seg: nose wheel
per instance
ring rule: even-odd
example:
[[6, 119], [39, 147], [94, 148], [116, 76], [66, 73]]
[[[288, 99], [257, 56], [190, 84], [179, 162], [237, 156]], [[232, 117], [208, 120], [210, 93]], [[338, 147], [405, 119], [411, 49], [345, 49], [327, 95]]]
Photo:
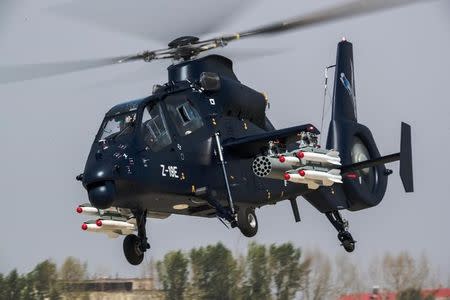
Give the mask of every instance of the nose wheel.
[[252, 237], [255, 236], [258, 230], [258, 223], [256, 215], [254, 209], [250, 207], [240, 207], [237, 213], [237, 225], [240, 230], [244, 236], [248, 237]]
[[147, 211], [146, 210], [142, 211], [137, 211], [133, 213], [136, 219], [136, 223], [138, 231], [138, 235], [131, 234], [126, 236], [123, 242], [123, 248], [124, 254], [128, 262], [133, 265], [138, 265], [142, 262], [144, 257], [144, 253], [150, 248], [147, 237], [146, 232], [146, 223]]
[[336, 229], [338, 232], [338, 236], [337, 234], [338, 239], [341, 243], [341, 244], [348, 253], [353, 252], [355, 248], [355, 244], [356, 242], [348, 230], [348, 223], [345, 219], [344, 220], [339, 212], [340, 211], [334, 211], [326, 213], [326, 215], [329, 220]]

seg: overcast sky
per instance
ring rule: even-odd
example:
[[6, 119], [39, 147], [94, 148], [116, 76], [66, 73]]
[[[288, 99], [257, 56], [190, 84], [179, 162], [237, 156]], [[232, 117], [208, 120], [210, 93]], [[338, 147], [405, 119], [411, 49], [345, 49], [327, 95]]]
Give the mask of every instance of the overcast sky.
[[[256, 90], [267, 92], [272, 103], [268, 115], [278, 129], [311, 122], [320, 127], [323, 98], [323, 67], [335, 63], [336, 45], [343, 35], [354, 44], [355, 76], [359, 121], [370, 128], [383, 155], [399, 151], [400, 121], [412, 124], [415, 194], [405, 194], [398, 175], [398, 165], [392, 165], [395, 174], [391, 176], [386, 196], [378, 207], [358, 212], [344, 212], [357, 243], [356, 251], [350, 255], [358, 262], [365, 263], [371, 258], [389, 251], [394, 253], [406, 249], [416, 255], [425, 252], [440, 269], [444, 279], [450, 273], [450, 186], [448, 150], [450, 146], [450, 100], [448, 95], [450, 82], [450, 1], [435, 1], [363, 17], [323, 25], [266, 39], [250, 39], [229, 47], [257, 49], [292, 49], [279, 55], [244, 61], [234, 61], [235, 71], [240, 80]], [[122, 237], [112, 241], [104, 235], [82, 232], [80, 226], [85, 219], [74, 212], [76, 206], [87, 201], [87, 194], [75, 177], [82, 171], [92, 141], [105, 112], [114, 104], [149, 95], [154, 83], [165, 83], [168, 61], [149, 64], [137, 63], [19, 83], [0, 85], [0, 137], [1, 143], [0, 168], [1, 213], [0, 272], [7, 272], [16, 267], [22, 272], [30, 271], [38, 261], [51, 257], [58, 263], [70, 255], [89, 261], [91, 271], [139, 277], [141, 268], [128, 265], [122, 253]], [[37, 1], [27, 0], [0, 7], [0, 65], [94, 58], [134, 53], [146, 49], [158, 48], [175, 37], [178, 31], [182, 34], [209, 31], [229, 33], [317, 9], [317, 1], [260, 1], [244, 9], [236, 9], [236, 2], [203, 0], [188, 10], [196, 1], [126, 1], [80, 1], [80, 5], [68, 6], [71, 1], [45, 0]], [[303, 248], [318, 247], [332, 256], [343, 251], [336, 238], [336, 232], [326, 219], [304, 200], [299, 198], [302, 222], [294, 223], [289, 203], [284, 202], [258, 210], [259, 232], [254, 240], [266, 244], [290, 241]], [[218, 220], [173, 216], [165, 220], [149, 220], [148, 225], [152, 256], [157, 259], [171, 249], [188, 249], [221, 241], [233, 251], [244, 251], [249, 240], [237, 230], [227, 230]], [[138, 24], [141, 30], [135, 34], [126, 33]], [[340, 1], [320, 1], [321, 8]], [[115, 19], [120, 21], [116, 28], [108, 23]], [[214, 26], [214, 20], [221, 20], [219, 27]]]

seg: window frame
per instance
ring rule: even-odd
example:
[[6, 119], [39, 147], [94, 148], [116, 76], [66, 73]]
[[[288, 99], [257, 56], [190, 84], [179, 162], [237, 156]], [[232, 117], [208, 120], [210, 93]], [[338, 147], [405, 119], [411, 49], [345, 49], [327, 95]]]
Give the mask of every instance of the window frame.
[[[176, 133], [181, 137], [185, 137], [196, 132], [205, 126], [205, 123], [200, 110], [194, 102], [185, 96], [183, 97], [175, 97], [168, 100], [170, 101], [164, 101], [165, 108], [169, 116], [168, 118], [170, 121], [172, 127], [174, 127]], [[186, 105], [190, 105], [191, 109], [193, 109], [193, 113], [198, 117], [192, 119], [187, 108]], [[194, 129], [190, 128], [184, 128], [189, 124], [196, 121], [200, 122]], [[189, 121], [185, 122], [184, 119], [179, 110], [180, 108], [182, 109]], [[171, 104], [170, 102], [171, 100], [176, 103]]]
[[[104, 140], [108, 139], [111, 135], [115, 135], [118, 134], [124, 130], [126, 130], [126, 128], [124, 128], [114, 133], [112, 133], [105, 137], [102, 137], [105, 129], [109, 122], [115, 118], [126, 115], [126, 116], [130, 115], [134, 115], [134, 121], [132, 121], [136, 124], [138, 116], [138, 113], [136, 109], [134, 110], [127, 111], [119, 113], [118, 113], [114, 115], [105, 115], [96, 136], [95, 140], [98, 141]], [[134, 130], [131, 132], [130, 133], [134, 132]]]
[[[149, 147], [152, 152], [159, 152], [163, 150], [167, 147], [171, 145], [174, 141], [171, 134], [171, 130], [170, 126], [167, 121], [166, 113], [163, 101], [149, 101], [143, 105], [139, 122], [140, 130], [140, 138], [143, 144], [147, 147]], [[160, 122], [165, 130], [165, 133], [157, 135], [156, 137], [154, 127], [155, 125], [159, 132], [161, 132], [161, 129], [157, 122], [153, 121], [150, 125], [150, 129], [145, 123], [151, 120], [160, 119]], [[146, 131], [151, 131], [152, 135], [157, 140], [152, 144], [147, 141], [147, 136]], [[152, 117], [150, 113], [157, 105], [158, 107], [158, 118], [148, 118], [148, 117]], [[169, 140], [162, 145], [160, 137], [165, 136]], [[147, 120], [144, 120], [145, 115], [147, 113]], [[150, 111], [148, 109], [152, 105]]]

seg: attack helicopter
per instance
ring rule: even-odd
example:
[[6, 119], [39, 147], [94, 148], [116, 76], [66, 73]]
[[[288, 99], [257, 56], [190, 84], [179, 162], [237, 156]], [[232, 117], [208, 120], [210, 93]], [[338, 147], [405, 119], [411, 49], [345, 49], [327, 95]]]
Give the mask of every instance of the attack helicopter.
[[388, 177], [392, 172], [384, 164], [400, 160], [400, 175], [406, 192], [413, 192], [411, 129], [407, 123], [401, 123], [400, 152], [384, 156], [380, 154], [370, 129], [357, 121], [353, 52], [352, 44], [344, 39], [338, 42], [331, 119], [325, 148], [319, 144], [319, 131], [312, 123], [276, 130], [266, 115], [268, 100], [266, 95], [243, 84], [234, 73], [232, 60], [217, 54], [201, 56], [204, 52], [224, 47], [233, 42], [257, 36], [267, 36], [407, 4], [412, 1], [354, 1], [313, 13], [234, 34], [205, 39], [193, 36], [183, 36], [171, 41], [165, 49], [142, 52], [138, 54], [76, 63], [34, 65], [13, 74], [9, 81], [25, 80], [117, 64], [140, 61], [149, 62], [161, 59], [171, 59], [175, 62], [168, 67], [168, 82], [162, 85], [155, 85], [152, 94], [144, 98], [116, 105], [107, 112], [91, 147], [84, 170], [76, 177], [87, 191], [89, 203], [78, 205], [76, 212], [91, 218], [80, 226], [84, 231], [104, 233], [113, 238], [124, 234], [123, 249], [126, 258], [131, 265], [140, 265], [149, 246], [146, 230], [146, 218], [166, 218], [174, 214], [218, 219], [228, 226], [239, 229], [246, 237], [255, 236], [259, 228], [255, 209], [289, 199], [295, 222], [301, 221], [296, 197], [301, 196], [327, 217], [338, 233], [337, 238], [346, 251], [351, 252], [355, 250], [355, 241], [349, 231], [349, 224], [341, 215], [342, 210], [357, 211], [378, 205], [384, 197]]

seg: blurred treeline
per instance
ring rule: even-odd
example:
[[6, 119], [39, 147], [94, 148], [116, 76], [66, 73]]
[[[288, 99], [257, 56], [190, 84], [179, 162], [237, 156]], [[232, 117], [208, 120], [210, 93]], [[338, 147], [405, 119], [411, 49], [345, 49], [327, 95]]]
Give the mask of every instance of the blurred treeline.
[[87, 267], [87, 263], [81, 263], [78, 259], [71, 257], [67, 257], [59, 269], [56, 264], [50, 260], [46, 260], [40, 263], [30, 272], [26, 274], [19, 275], [15, 269], [6, 275], [0, 274], [0, 300], [23, 300], [48, 299], [53, 300], [60, 299], [63, 294], [71, 291], [71, 287], [70, 282], [78, 282], [88, 278]]
[[[187, 252], [175, 251], [168, 252], [161, 261], [151, 261], [142, 266], [142, 277], [151, 277], [155, 279], [156, 288], [164, 291], [167, 299], [302, 299], [310, 300], [327, 299], [337, 299], [340, 295], [371, 291], [373, 285], [378, 285], [384, 290], [402, 292], [397, 299], [421, 299], [419, 291], [423, 288], [436, 288], [442, 286], [437, 273], [431, 266], [426, 256], [414, 257], [406, 251], [396, 254], [387, 253], [382, 256], [360, 264], [351, 261], [351, 254], [343, 253], [332, 258], [317, 250], [303, 251], [290, 243], [266, 245], [250, 243], [246, 254], [234, 254], [221, 243], [193, 249]], [[4, 275], [0, 274], [0, 299], [60, 299], [73, 293], [71, 283], [78, 282], [88, 279], [97, 279], [99, 275], [88, 276], [87, 265], [74, 257], [68, 257], [59, 268], [52, 260], [46, 260], [40, 263], [29, 273], [20, 275], [15, 269]]]
[[150, 269], [156, 268], [161, 289], [165, 291], [166, 299], [278, 299], [305, 299], [309, 300], [328, 299], [337, 299], [341, 295], [372, 291], [373, 285], [379, 285], [385, 290], [400, 292], [397, 299], [422, 299], [419, 291], [423, 288], [437, 288], [441, 285], [426, 256], [415, 258], [405, 251], [394, 255], [387, 253], [382, 258], [374, 258], [365, 269], [350, 259], [351, 254], [344, 253], [332, 258], [317, 250], [302, 251], [290, 243], [268, 246], [250, 242], [246, 255], [235, 255], [222, 244], [218, 244], [193, 249], [189, 252], [173, 251], [166, 254], [162, 260], [155, 263]]

